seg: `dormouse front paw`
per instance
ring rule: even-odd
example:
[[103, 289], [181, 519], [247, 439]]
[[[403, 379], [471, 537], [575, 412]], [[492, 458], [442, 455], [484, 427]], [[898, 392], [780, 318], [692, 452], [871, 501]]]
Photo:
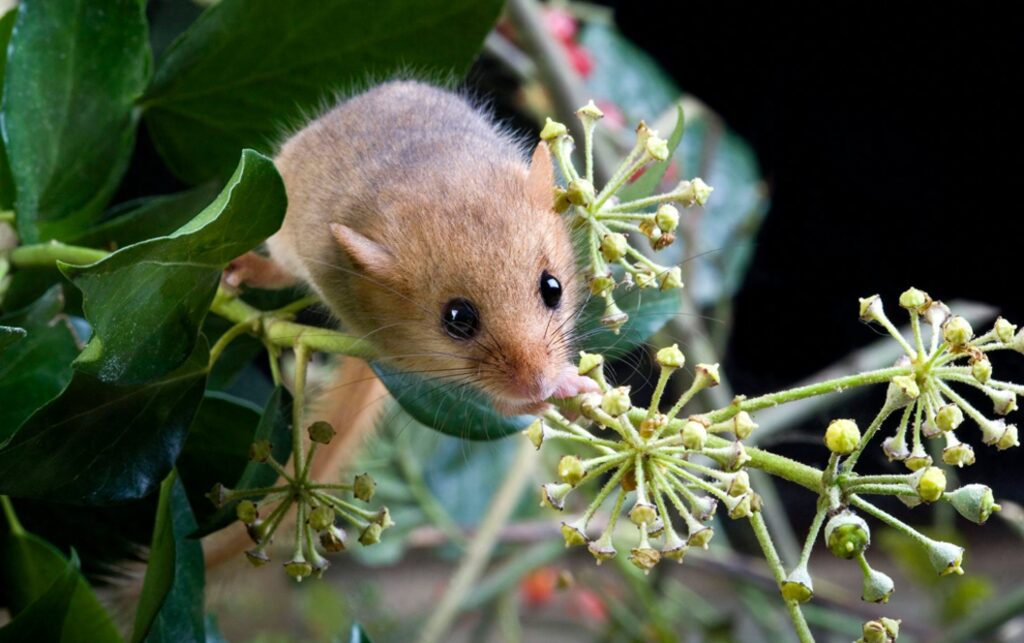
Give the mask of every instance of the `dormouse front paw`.
[[249, 252], [229, 262], [222, 275], [222, 284], [228, 289], [234, 291], [244, 285], [256, 288], [273, 289], [278, 289], [293, 285], [298, 281], [295, 277], [271, 259], [260, 255], [254, 252]]
[[601, 392], [598, 384], [591, 378], [579, 375], [576, 367], [570, 364], [568, 364], [560, 371], [553, 382], [554, 388], [551, 397], [558, 399], [562, 399], [576, 396], [584, 393]]

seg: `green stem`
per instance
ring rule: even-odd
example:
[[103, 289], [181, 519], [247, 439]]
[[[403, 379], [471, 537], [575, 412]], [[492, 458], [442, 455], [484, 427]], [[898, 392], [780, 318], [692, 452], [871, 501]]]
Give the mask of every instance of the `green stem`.
[[813, 547], [817, 540], [820, 529], [823, 524], [828, 512], [828, 504], [820, 501], [819, 506], [808, 531], [808, 535], [803, 546], [797, 567], [805, 567], [808, 563]]
[[309, 360], [309, 349], [302, 344], [297, 344], [295, 348], [295, 367], [293, 394], [293, 416], [292, 420], [293, 458], [293, 470], [297, 480], [301, 483], [304, 479], [305, 468], [303, 463], [302, 438], [302, 431], [301, 427], [304, 408], [304, 402], [307, 368]]
[[109, 253], [102, 250], [77, 246], [72, 246], [56, 242], [21, 246], [10, 251], [9, 256], [12, 265], [19, 268], [30, 267], [54, 267], [57, 261], [78, 265], [85, 265], [94, 263], [106, 257]]
[[[765, 556], [767, 562], [775, 580], [777, 589], [781, 586], [785, 578], [785, 571], [760, 512], [755, 512], [749, 518], [750, 523]], [[814, 639], [798, 602], [794, 600], [785, 600], [786, 606], [799, 639], [801, 643], [813, 643]]]
[[27, 533], [18, 519], [14, 509], [13, 504], [8, 496], [4, 495], [0, 495], [0, 504], [8, 524], [11, 534], [16, 537], [24, 537]]
[[236, 323], [221, 335], [210, 350], [209, 368], [212, 369], [215, 364], [226, 347], [235, 339], [244, 333], [251, 332], [258, 322], [258, 318], [254, 318]]
[[885, 405], [876, 416], [865, 432], [858, 445], [855, 451], [848, 456], [843, 463], [842, 470], [843, 473], [850, 473], [853, 469], [858, 459], [863, 451], [884, 422], [895, 409], [889, 407], [889, 405]]

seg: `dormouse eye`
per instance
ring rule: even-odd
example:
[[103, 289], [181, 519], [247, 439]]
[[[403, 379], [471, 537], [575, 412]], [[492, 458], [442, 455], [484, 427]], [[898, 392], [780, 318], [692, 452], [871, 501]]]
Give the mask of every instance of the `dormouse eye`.
[[467, 340], [478, 334], [480, 323], [480, 315], [473, 303], [466, 299], [456, 298], [444, 305], [442, 313], [442, 324], [448, 335], [457, 340]]
[[545, 270], [541, 275], [540, 284], [540, 292], [542, 299], [547, 307], [553, 309], [559, 305], [562, 295], [562, 287], [558, 279]]

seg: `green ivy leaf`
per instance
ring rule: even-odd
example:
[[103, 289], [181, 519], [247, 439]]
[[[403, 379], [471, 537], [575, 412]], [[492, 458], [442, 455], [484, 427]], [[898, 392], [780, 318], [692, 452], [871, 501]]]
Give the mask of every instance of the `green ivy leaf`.
[[286, 389], [277, 386], [263, 409], [243, 400], [222, 393], [208, 392], [197, 414], [178, 462], [178, 468], [199, 527], [192, 537], [200, 537], [219, 530], [234, 521], [236, 501], [217, 510], [204, 495], [218, 482], [233, 489], [272, 486], [279, 477], [269, 465], [249, 461], [248, 455], [250, 444], [260, 440], [270, 440], [273, 446], [273, 453], [278, 462], [285, 463], [291, 455], [291, 397]]
[[61, 395], [36, 412], [0, 451], [0, 494], [82, 504], [107, 504], [141, 498], [153, 492], [170, 471], [180, 452], [190, 425], [202, 398], [209, 357], [206, 342], [202, 339], [188, 360], [177, 369], [161, 378], [142, 384], [121, 386], [104, 382], [88, 373], [77, 371]]
[[216, 183], [208, 183], [180, 193], [139, 199], [116, 206], [106, 216], [106, 220], [71, 240], [76, 245], [116, 249], [160, 236], [169, 235], [195, 217], [216, 198], [220, 190]]
[[86, 580], [79, 574], [77, 557], [73, 554], [70, 561], [49, 543], [11, 523], [9, 514], [8, 530], [0, 539], [0, 584], [4, 587], [8, 601], [8, 607], [15, 618], [9, 628], [0, 629], [0, 641], [59, 641], [63, 643], [101, 643], [121, 641], [110, 617], [100, 604]]
[[[78, 353], [78, 346], [69, 323], [63, 312], [63, 294], [60, 286], [54, 286], [27, 309], [0, 318], [0, 322], [17, 325], [24, 339], [8, 349], [0, 363], [0, 397], [4, 402], [0, 406], [0, 447], [4, 444], [33, 412], [62, 391], [71, 379], [72, 371], [71, 364]], [[0, 345], [5, 336], [0, 333]]]
[[20, 3], [8, 51], [0, 120], [15, 190], [18, 233], [26, 244], [66, 236], [84, 228], [98, 217], [120, 183], [132, 152], [137, 121], [134, 102], [145, 88], [152, 69], [143, 1], [139, 0], [51, 0]]
[[203, 595], [205, 581], [205, 565], [200, 541], [188, 537], [196, 525], [184, 488], [176, 472], [172, 472], [162, 483], [146, 574], [136, 614], [131, 643], [138, 643], [142, 641], [201, 642], [206, 640]]
[[270, 158], [246, 149], [231, 180], [216, 199], [198, 215], [170, 235], [130, 245], [87, 267], [59, 264], [62, 271], [83, 292], [85, 313], [94, 330], [94, 336], [76, 362], [76, 368], [108, 382], [137, 383], [159, 377], [179, 366], [192, 353], [203, 320], [216, 292], [222, 271], [228, 262], [256, 246], [279, 228], [286, 208], [285, 188]]
[[242, 146], [269, 152], [289, 127], [297, 126], [337, 94], [374, 78], [386, 78], [410, 67], [423, 76], [465, 72], [495, 20], [503, 3], [499, 0], [396, 0], [385, 2], [338, 0], [331, 2], [282, 2], [278, 0], [223, 0], [208, 9], [162, 56], [151, 84], [142, 100], [147, 126], [157, 148], [175, 174], [193, 184], [226, 175]]
[[494, 440], [519, 432], [534, 419], [526, 415], [508, 417], [499, 414], [483, 393], [463, 384], [454, 384], [441, 379], [401, 372], [374, 362], [372, 368], [398, 403], [416, 420], [427, 427], [452, 436], [468, 440]]
[[[13, 209], [14, 201], [14, 188], [4, 142], [0, 135], [0, 209], [9, 210]], [[7, 51], [17, 13], [16, 9], [10, 9], [0, 20], [0, 87], [3, 87], [3, 80], [5, 75], [7, 60]]]
[[599, 322], [604, 309], [603, 299], [592, 299], [587, 305], [577, 332], [583, 337], [582, 347], [585, 351], [604, 354], [609, 359], [622, 358], [641, 345], [675, 316], [679, 314], [680, 298], [679, 292], [675, 290], [661, 291], [656, 289], [643, 289], [635, 288], [621, 293], [616, 291], [616, 304], [629, 315], [629, 319], [617, 335], [603, 327]]
[[0, 354], [9, 347], [25, 337], [26, 337], [27, 333], [23, 328], [0, 325]]

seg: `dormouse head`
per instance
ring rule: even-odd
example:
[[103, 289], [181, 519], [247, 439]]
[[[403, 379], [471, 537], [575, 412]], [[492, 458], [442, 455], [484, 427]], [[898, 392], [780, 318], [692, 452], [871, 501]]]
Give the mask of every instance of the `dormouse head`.
[[528, 166], [516, 161], [498, 162], [481, 159], [456, 167], [409, 177], [409, 183], [420, 187], [383, 200], [374, 223], [357, 232], [353, 227], [333, 223], [331, 231], [356, 272], [363, 277], [352, 281], [353, 315], [345, 317], [356, 330], [368, 336], [395, 367], [478, 388], [489, 396], [498, 410], [509, 415], [537, 411], [551, 394], [563, 394], [574, 373], [571, 362], [574, 327], [580, 312], [581, 296], [571, 238], [561, 217], [553, 209], [553, 171], [550, 153], [543, 142], [536, 149]]

